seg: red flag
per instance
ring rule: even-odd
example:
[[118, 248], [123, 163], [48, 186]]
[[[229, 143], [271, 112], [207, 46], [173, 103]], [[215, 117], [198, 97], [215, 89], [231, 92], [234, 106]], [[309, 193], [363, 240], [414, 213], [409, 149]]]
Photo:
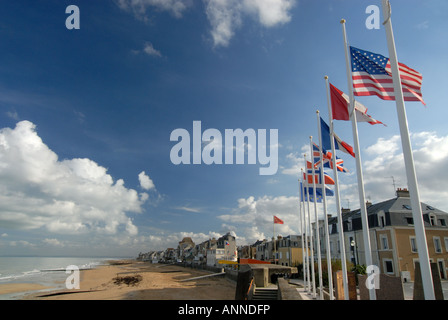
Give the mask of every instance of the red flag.
[[283, 220], [279, 219], [278, 217], [274, 216], [274, 223], [277, 224], [284, 224]]
[[[350, 120], [348, 108], [349, 99], [347, 95], [337, 88], [330, 83], [331, 104], [332, 108], [332, 116], [334, 120]], [[384, 124], [380, 121], [374, 119], [369, 115], [367, 113], [367, 108], [359, 102], [355, 100], [356, 116], [358, 122], [367, 122], [372, 125], [377, 124]]]

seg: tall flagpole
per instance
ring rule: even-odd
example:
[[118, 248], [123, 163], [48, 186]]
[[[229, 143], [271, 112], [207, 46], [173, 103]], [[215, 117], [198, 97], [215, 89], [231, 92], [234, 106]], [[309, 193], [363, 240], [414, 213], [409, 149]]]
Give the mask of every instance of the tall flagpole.
[[[318, 268], [319, 278], [319, 294], [320, 300], [324, 300], [323, 293], [322, 270], [321, 256], [321, 252], [319, 228], [319, 223], [317, 207], [317, 193], [315, 179], [315, 173], [313, 157], [313, 145], [312, 136], [310, 136], [310, 148], [312, 168], [312, 173], [314, 200], [315, 225], [315, 229], [316, 235], [315, 235], [317, 251]], [[325, 193], [325, 184], [322, 192]]]
[[337, 212], [339, 243], [340, 241], [341, 253], [341, 259], [343, 278], [344, 292], [344, 296], [345, 300], [349, 300], [348, 281], [347, 268], [345, 246], [343, 226], [340, 199], [338, 177], [336, 162], [336, 157], [334, 141], [333, 130], [333, 122], [330, 101], [328, 83], [328, 76], [325, 76], [326, 81], [327, 95], [327, 101], [329, 116], [329, 120], [330, 138], [332, 153], [333, 168], [335, 184], [335, 192]]
[[435, 296], [426, 237], [424, 225], [417, 180], [414, 163], [404, 100], [403, 95], [398, 66], [398, 61], [396, 52], [392, 26], [390, 4], [388, 0], [382, 0], [383, 16], [387, 19], [383, 24], [385, 27], [391, 68], [393, 81], [395, 98], [403, 151], [405, 165], [412, 210], [419, 260], [420, 264], [424, 295], [426, 300], [435, 300]]
[[[303, 205], [303, 216], [305, 228], [305, 238], [306, 258], [306, 263], [307, 283], [307, 293], [311, 293], [310, 269], [310, 259], [309, 255], [310, 251], [308, 249], [308, 234], [307, 219], [305, 211], [305, 182], [303, 179], [304, 174], [303, 169], [301, 170], [302, 174], [302, 193], [304, 198]], [[308, 195], [306, 197], [308, 200]]]
[[[346, 61], [347, 78], [349, 93], [349, 103], [348, 110], [352, 124], [355, 158], [356, 162], [358, 186], [358, 190], [361, 213], [362, 228], [366, 265], [369, 266], [373, 265], [371, 248], [370, 235], [366, 205], [365, 195], [362, 171], [361, 158], [358, 135], [357, 122], [355, 108], [355, 102], [354, 98], [352, 80], [350, 59], [349, 57], [347, 39], [344, 18], [341, 21], [343, 31], [344, 45]], [[375, 288], [373, 286], [369, 286], [369, 294], [370, 300], [376, 300]], [[373, 272], [372, 271], [366, 275], [369, 277]], [[367, 270], [373, 270], [373, 268], [368, 268]]]
[[[311, 223], [311, 218], [309, 200], [310, 195], [309, 192], [309, 188], [307, 170], [305, 173], [307, 188], [307, 200], [308, 222], [309, 231], [310, 245], [310, 263], [311, 271], [312, 293], [312, 297], [316, 299], [316, 286], [315, 279], [314, 260], [314, 256], [313, 237]], [[304, 154], [305, 165], [306, 167], [307, 161], [306, 154]]]
[[274, 256], [274, 264], [278, 264], [276, 262], [276, 247], [275, 226], [275, 218], [273, 215], [273, 240]]
[[[329, 231], [327, 212], [326, 197], [326, 192], [323, 192], [324, 221], [325, 235], [326, 252], [327, 266], [328, 278], [329, 288], [330, 300], [334, 300], [333, 285], [332, 273], [331, 256], [330, 248]], [[321, 180], [325, 187], [325, 180], [323, 160], [322, 146], [321, 129], [320, 118], [319, 111], [316, 111], [318, 127], [319, 145], [320, 158]]]
[[301, 237], [302, 251], [302, 255], [303, 277], [304, 285], [306, 284], [305, 267], [306, 266], [305, 261], [305, 255], [304, 234], [303, 225], [304, 227], [303, 220], [302, 206], [303, 196], [302, 189], [300, 181], [300, 176], [298, 180], [299, 182], [299, 211], [300, 231]]

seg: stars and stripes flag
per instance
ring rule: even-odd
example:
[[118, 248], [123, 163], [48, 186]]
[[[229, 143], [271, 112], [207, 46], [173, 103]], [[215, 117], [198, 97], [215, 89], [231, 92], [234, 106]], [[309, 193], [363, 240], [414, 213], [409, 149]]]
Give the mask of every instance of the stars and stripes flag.
[[[348, 108], [349, 102], [349, 98], [347, 95], [330, 83], [330, 90], [332, 113], [332, 119], [337, 120], [350, 120]], [[384, 124], [380, 121], [374, 119], [369, 115], [367, 113], [367, 109], [364, 105], [359, 102], [355, 100], [355, 104], [356, 116], [357, 122], [367, 122], [372, 125], [379, 124]]]
[[[384, 100], [395, 100], [394, 89], [390, 63], [390, 59], [379, 54], [363, 50], [350, 46], [351, 63], [354, 95], [359, 96], [366, 96], [375, 95]], [[418, 72], [402, 63], [398, 63], [404, 99], [406, 101], [419, 101], [426, 105], [422, 98], [421, 85], [422, 87], [422, 75]]]

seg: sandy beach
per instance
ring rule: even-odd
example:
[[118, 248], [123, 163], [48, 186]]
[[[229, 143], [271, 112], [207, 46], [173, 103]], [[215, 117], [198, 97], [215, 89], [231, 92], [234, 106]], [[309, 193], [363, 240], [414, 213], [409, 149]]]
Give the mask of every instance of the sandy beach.
[[[210, 274], [210, 272], [171, 265], [154, 264], [143, 262], [130, 261], [117, 264], [101, 266], [94, 269], [81, 271], [80, 290], [68, 290], [46, 291], [27, 295], [22, 299], [43, 300], [233, 300], [235, 296], [236, 283], [222, 276], [210, 277], [188, 281], [183, 280]], [[37, 285], [29, 284], [12, 284], [0, 286], [0, 291], [7, 290], [11, 292], [20, 292], [41, 289], [45, 288], [31, 287]], [[133, 284], [117, 283], [116, 277], [123, 279], [138, 279], [139, 281]]]

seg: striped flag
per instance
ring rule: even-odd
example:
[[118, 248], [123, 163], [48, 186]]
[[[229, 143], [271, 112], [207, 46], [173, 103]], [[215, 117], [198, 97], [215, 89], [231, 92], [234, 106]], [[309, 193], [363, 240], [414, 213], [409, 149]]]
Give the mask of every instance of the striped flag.
[[[351, 62], [353, 83], [354, 95], [359, 96], [366, 96], [375, 95], [384, 100], [395, 100], [393, 82], [389, 58], [383, 56], [379, 54], [359, 49], [354, 47], [350, 47]], [[421, 85], [422, 87], [422, 75], [414, 69], [410, 68], [404, 64], [399, 63], [399, 70], [404, 99], [406, 101], [419, 101], [426, 105], [422, 98]]]
[[[325, 121], [321, 118], [320, 117], [321, 125], [321, 135], [323, 148], [327, 149], [327, 150], [331, 149], [330, 131], [329, 127]], [[355, 154], [353, 150], [353, 147], [343, 141], [333, 132], [334, 140], [334, 145], [335, 149], [349, 154], [355, 158]]]
[[[322, 149], [323, 161], [323, 165], [325, 168], [329, 168], [333, 169], [333, 157], [332, 152], [328, 151], [327, 151], [323, 148]], [[320, 153], [319, 148], [314, 142], [313, 145], [313, 152], [315, 167], [320, 167]], [[343, 172], [348, 172], [348, 170], [347, 169], [343, 167], [343, 159], [340, 158], [336, 156], [336, 166], [338, 171]], [[309, 169], [311, 168], [307, 163], [307, 168]]]
[[[320, 168], [318, 169], [314, 169], [314, 182], [317, 186], [321, 187], [322, 182], [321, 181], [321, 173]], [[304, 180], [308, 182], [309, 186], [313, 184], [313, 180], [312, 178], [313, 174], [313, 170], [308, 169], [306, 173], [304, 171], [303, 176]], [[325, 184], [331, 185], [335, 184], [334, 180], [328, 174], [324, 172], [325, 182]]]
[[[350, 120], [349, 112], [348, 111], [349, 97], [344, 93], [330, 83], [330, 89], [332, 112], [332, 118], [335, 120]], [[364, 105], [359, 102], [355, 100], [356, 118], [358, 122], [367, 122], [372, 125], [377, 124], [384, 124], [380, 121], [374, 119], [369, 115], [367, 113], [367, 109]]]

